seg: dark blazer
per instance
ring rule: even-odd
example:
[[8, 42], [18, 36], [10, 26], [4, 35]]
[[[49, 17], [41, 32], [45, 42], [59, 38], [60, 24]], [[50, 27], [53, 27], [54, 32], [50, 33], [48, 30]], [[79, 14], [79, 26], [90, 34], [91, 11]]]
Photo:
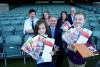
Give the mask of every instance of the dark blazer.
[[70, 13], [68, 16], [68, 20], [71, 25], [73, 24], [73, 23]]
[[[60, 28], [64, 22], [63, 22], [61, 18], [57, 19], [57, 27], [59, 27]], [[64, 20], [67, 21], [67, 20], [68, 19]]]
[[[55, 45], [59, 47], [59, 49], [63, 50], [61, 49], [63, 49], [62, 40], [62, 30], [60, 28], [56, 26], [54, 36], [55, 41]], [[49, 37], [51, 37], [52, 39], [51, 29], [49, 25]]]

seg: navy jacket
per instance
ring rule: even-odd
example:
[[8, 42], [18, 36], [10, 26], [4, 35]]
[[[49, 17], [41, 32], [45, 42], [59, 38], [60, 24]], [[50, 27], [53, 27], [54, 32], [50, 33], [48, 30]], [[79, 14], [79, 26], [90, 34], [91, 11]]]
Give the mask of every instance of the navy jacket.
[[[55, 45], [58, 46], [60, 51], [62, 52], [63, 51], [63, 47], [62, 36], [62, 31], [57, 25], [55, 28], [54, 38], [55, 40]], [[51, 29], [49, 25], [49, 37], [51, 37], [52, 39]]]
[[71, 16], [72, 15], [68, 15], [68, 20], [71, 25], [73, 24], [73, 22]]

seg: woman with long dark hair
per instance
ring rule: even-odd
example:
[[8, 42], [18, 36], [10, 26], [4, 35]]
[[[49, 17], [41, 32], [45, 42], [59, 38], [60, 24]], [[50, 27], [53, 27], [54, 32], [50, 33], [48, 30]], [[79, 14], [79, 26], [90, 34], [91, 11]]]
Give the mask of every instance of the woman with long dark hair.
[[49, 25], [48, 20], [50, 17], [50, 13], [48, 11], [44, 11], [42, 16], [42, 20], [43, 18], [48, 25]]
[[57, 26], [60, 27], [61, 27], [63, 23], [68, 21], [68, 17], [66, 16], [68, 16], [66, 11], [62, 11], [61, 14], [60, 18], [57, 20]]

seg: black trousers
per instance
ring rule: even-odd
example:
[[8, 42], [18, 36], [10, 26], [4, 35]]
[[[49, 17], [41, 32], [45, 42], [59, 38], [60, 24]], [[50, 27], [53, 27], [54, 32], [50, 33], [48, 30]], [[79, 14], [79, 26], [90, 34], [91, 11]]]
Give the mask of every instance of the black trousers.
[[38, 64], [37, 63], [37, 67], [55, 67], [55, 64], [52, 62], [46, 62]]
[[53, 59], [54, 63], [55, 61], [56, 67], [61, 67], [63, 63], [65, 56], [66, 55], [61, 52], [58, 52], [57, 55], [54, 55]]

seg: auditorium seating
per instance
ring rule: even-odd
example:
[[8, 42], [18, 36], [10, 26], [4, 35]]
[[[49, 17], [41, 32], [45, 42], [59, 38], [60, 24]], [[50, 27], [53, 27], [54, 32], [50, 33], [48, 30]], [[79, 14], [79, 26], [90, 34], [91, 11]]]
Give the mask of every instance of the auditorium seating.
[[[6, 61], [4, 62], [7, 63], [7, 60], [7, 59], [12, 58], [17, 58], [21, 57], [21, 49], [20, 48], [22, 44], [22, 38], [20, 36], [16, 35], [8, 35], [6, 38], [5, 43], [3, 45], [3, 50], [5, 57], [4, 58]], [[4, 65], [6, 66], [7, 64]]]
[[1, 36], [2, 36], [5, 41], [5, 38], [9, 35], [13, 35], [14, 33], [14, 27], [12, 26], [2, 26]]
[[0, 35], [0, 53], [2, 53], [3, 43], [3, 39]]
[[[5, 14], [0, 14], [0, 46], [3, 45], [2, 49], [3, 48], [4, 49], [5, 57], [5, 61], [8, 58], [18, 58], [18, 56], [24, 57], [23, 56], [21, 53], [21, 52], [20, 48], [27, 39], [29, 36], [24, 37], [23, 31], [24, 21], [24, 20], [28, 18], [28, 10], [32, 8], [36, 10], [37, 14], [37, 17], [40, 18], [42, 17], [42, 13], [45, 11], [49, 11], [51, 15], [56, 16], [58, 18], [60, 17], [60, 13], [63, 11], [67, 11], [68, 15], [70, 12], [70, 7], [72, 6], [65, 4], [49, 4], [51, 5], [43, 4], [39, 4], [35, 5], [24, 5], [13, 9], [7, 14], [3, 13]], [[85, 13], [86, 15], [87, 23], [85, 23], [84, 27], [89, 28], [87, 29], [92, 29], [93, 31], [93, 42], [96, 47], [96, 48], [100, 50], [100, 29], [99, 31], [100, 23], [100, 9], [98, 8], [93, 7], [95, 6], [89, 5], [79, 4], [75, 4], [76, 11], [81, 11]]]

